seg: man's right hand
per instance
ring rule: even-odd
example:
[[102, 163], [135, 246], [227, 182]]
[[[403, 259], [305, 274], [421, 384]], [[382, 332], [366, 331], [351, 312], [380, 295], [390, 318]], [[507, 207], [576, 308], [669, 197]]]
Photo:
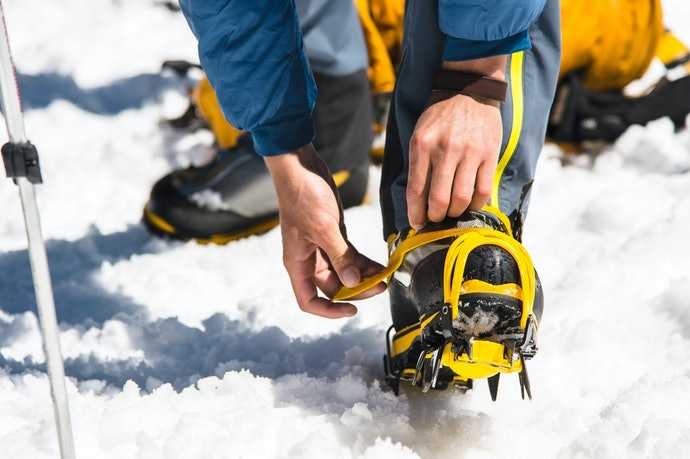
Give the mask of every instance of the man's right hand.
[[[426, 107], [417, 122], [410, 142], [409, 159], [409, 171], [406, 195], [408, 206], [408, 219], [413, 228], [420, 229], [429, 221], [440, 222], [447, 216], [458, 217], [467, 209], [478, 210], [490, 199], [502, 141], [502, 121], [498, 101], [457, 94]], [[507, 56], [496, 56], [488, 58], [459, 62], [443, 62], [444, 69], [478, 74], [504, 80], [507, 63]]]
[[[303, 311], [328, 318], [348, 317], [356, 314], [358, 308], [350, 304], [329, 301], [342, 286], [355, 287], [363, 277], [368, 277], [383, 269], [381, 265], [360, 254], [348, 240], [343, 219], [343, 211], [337, 188], [327, 167], [311, 144], [300, 149], [281, 155], [265, 157], [266, 163], [272, 175], [278, 197], [280, 212], [280, 222], [283, 244], [283, 262], [288, 273], [297, 302]], [[385, 284], [381, 283], [354, 298], [363, 299], [385, 291]], [[327, 298], [319, 296], [319, 289]]]

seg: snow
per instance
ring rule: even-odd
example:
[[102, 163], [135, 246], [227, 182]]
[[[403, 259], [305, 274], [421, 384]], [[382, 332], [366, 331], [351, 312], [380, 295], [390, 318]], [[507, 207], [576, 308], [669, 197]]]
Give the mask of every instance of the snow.
[[[220, 246], [164, 241], [149, 235], [139, 221], [152, 184], [167, 171], [209, 159], [209, 133], [181, 134], [160, 127], [159, 119], [184, 109], [183, 87], [159, 70], [163, 59], [196, 60], [196, 43], [181, 15], [151, 1], [6, 0], [3, 5], [24, 104], [27, 136], [38, 147], [45, 183], [36, 188], [54, 289], [76, 452], [80, 458], [437, 458], [555, 458], [684, 457], [690, 445], [690, 301], [686, 292], [690, 283], [690, 136], [686, 130], [675, 133], [667, 119], [629, 129], [616, 144], [602, 151], [573, 155], [547, 144], [540, 160], [524, 241], [532, 255], [545, 288], [546, 306], [539, 336], [540, 351], [529, 364], [534, 401], [522, 401], [517, 377], [503, 376], [496, 403], [482, 381], [466, 394], [450, 391], [422, 394], [407, 386], [397, 398], [382, 380], [382, 358], [389, 315], [386, 294], [359, 303], [359, 314], [352, 319], [331, 321], [303, 314], [296, 305], [281, 263], [279, 230]], [[57, 458], [59, 451], [26, 246], [26, 238], [17, 188], [7, 179], [0, 188], [0, 457]], [[345, 212], [351, 239], [360, 250], [385, 264], [376, 189], [379, 170], [373, 164], [370, 203]], [[667, 23], [690, 44], [690, 4], [681, 0], [665, 0]]]

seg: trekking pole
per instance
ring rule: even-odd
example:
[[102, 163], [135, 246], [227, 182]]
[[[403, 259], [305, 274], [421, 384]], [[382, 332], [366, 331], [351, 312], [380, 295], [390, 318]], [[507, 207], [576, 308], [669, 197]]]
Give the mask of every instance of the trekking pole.
[[65, 380], [64, 365], [61, 354], [54, 300], [45, 247], [41, 233], [39, 217], [33, 185], [42, 182], [37, 152], [34, 146], [28, 141], [25, 131], [20, 96], [16, 78], [16, 73], [10, 52], [8, 35], [1, 0], [0, 3], [0, 18], [4, 32], [0, 38], [0, 72], [1, 106], [7, 126], [9, 142], [2, 146], [2, 155], [7, 175], [18, 185], [23, 211], [28, 242], [28, 249], [46, 360], [61, 455], [62, 459], [71, 459], [75, 457]]

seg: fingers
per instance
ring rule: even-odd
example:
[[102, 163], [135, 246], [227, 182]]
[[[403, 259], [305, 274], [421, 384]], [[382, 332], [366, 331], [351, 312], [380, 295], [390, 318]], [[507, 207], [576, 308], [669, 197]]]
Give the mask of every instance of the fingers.
[[421, 229], [427, 221], [440, 222], [448, 216], [457, 218], [467, 209], [477, 210], [484, 206], [491, 196], [493, 181], [502, 139], [502, 129], [500, 112], [495, 106], [479, 102], [469, 97], [457, 96], [438, 102], [428, 107], [418, 121], [410, 141], [408, 178], [406, 194], [409, 221], [412, 228]]
[[361, 278], [359, 283], [351, 286], [346, 286], [341, 281], [337, 273], [330, 269], [324, 271], [324, 275], [316, 278], [316, 283], [319, 289], [329, 298], [333, 298], [342, 292], [344, 287], [361, 291], [353, 296], [347, 295], [346, 299], [358, 300], [365, 299], [376, 295], [384, 291], [387, 286], [382, 280], [377, 283], [377, 279], [384, 279], [378, 275], [385, 269], [385, 267], [360, 254], [356, 254], [357, 266]]
[[[354, 288], [365, 278], [373, 276], [383, 270], [384, 266], [359, 253], [347, 240], [343, 238], [345, 245], [344, 251], [338, 251], [343, 246], [338, 245], [330, 246], [324, 243], [323, 247], [324, 264], [327, 268], [320, 271], [315, 278], [316, 286], [331, 299], [342, 287]], [[365, 299], [385, 291], [386, 284], [382, 282], [355, 296], [353, 299]]]
[[[490, 199], [494, 184], [494, 177], [495, 167], [491, 164], [481, 164], [477, 172], [474, 189], [474, 193], [471, 200], [467, 206], [468, 209], [473, 210], [480, 210]], [[453, 213], [452, 216], [459, 216], [460, 214], [455, 215]]]
[[283, 262], [290, 279], [294, 295], [299, 307], [305, 312], [331, 319], [354, 316], [358, 310], [354, 305], [346, 303], [334, 303], [319, 296], [318, 285], [322, 283], [326, 286], [339, 283], [337, 276], [327, 267], [327, 263], [319, 256], [318, 250], [314, 250], [314, 244], [301, 245], [299, 239], [291, 239], [284, 235], [284, 245]]
[[466, 209], [478, 210], [488, 202], [491, 194], [493, 183], [493, 167], [479, 164], [470, 156], [458, 164], [441, 162], [432, 166], [427, 162], [420, 160], [418, 154], [416, 163], [410, 162], [410, 170], [407, 189], [408, 215], [412, 228], [419, 229], [423, 227], [427, 221], [439, 222], [448, 216], [453, 217], [459, 217]]
[[[382, 270], [383, 266], [360, 254], [344, 240], [338, 241], [325, 237], [331, 242], [322, 244], [332, 250], [332, 255], [328, 255], [326, 248], [312, 252], [307, 259], [301, 259], [293, 254], [290, 249], [286, 248], [284, 252], [284, 263], [289, 276], [298, 305], [305, 312], [328, 318], [338, 318], [354, 316], [357, 312], [357, 308], [349, 303], [336, 303], [319, 296], [319, 290], [323, 292], [328, 298], [332, 298], [335, 294], [344, 284], [342, 277], [352, 276], [357, 280], [348, 287], [353, 287], [357, 285], [362, 277], [369, 277]], [[384, 291], [387, 286], [382, 282], [359, 294], [351, 299], [359, 300], [371, 297]], [[345, 253], [337, 253], [342, 247], [341, 242], [345, 243]], [[292, 243], [285, 247], [295, 247]]]
[[[338, 276], [328, 265], [321, 255], [318, 246], [323, 243], [316, 239], [311, 241], [298, 231], [283, 231], [283, 262], [290, 279], [295, 298], [300, 308], [305, 312], [327, 318], [336, 318], [349, 317], [356, 314], [357, 309], [354, 305], [346, 303], [334, 303], [325, 298], [319, 297], [319, 288], [327, 290], [335, 289], [341, 282]], [[331, 241], [330, 244], [338, 247], [340, 243]], [[336, 224], [335, 233], [340, 234]], [[322, 231], [321, 234], [327, 234], [329, 231]], [[357, 279], [360, 274], [356, 273]]]
[[350, 317], [354, 316], [357, 312], [357, 308], [352, 303], [336, 303], [332, 302], [327, 299], [315, 295], [308, 299], [303, 299], [303, 301], [298, 301], [301, 310], [307, 313], [330, 319], [336, 319]]
[[428, 178], [430, 174], [431, 164], [428, 157], [417, 153], [422, 148], [415, 142], [411, 142], [409, 160], [410, 159], [408, 180], [406, 192], [406, 197], [408, 208], [408, 217], [411, 227], [415, 229], [421, 229], [425, 224], [427, 220], [427, 213], [429, 186], [430, 184]]

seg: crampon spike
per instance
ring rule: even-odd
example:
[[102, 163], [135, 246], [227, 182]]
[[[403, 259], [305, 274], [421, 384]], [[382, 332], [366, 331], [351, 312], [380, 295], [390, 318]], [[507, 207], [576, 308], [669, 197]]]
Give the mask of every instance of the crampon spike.
[[424, 361], [422, 373], [422, 392], [427, 393], [432, 386], [433, 361], [433, 359], [429, 359], [425, 358]]
[[523, 401], [525, 397], [525, 392], [530, 400], [532, 400], [531, 388], [524, 357], [520, 352], [520, 358], [522, 366], [522, 369], [519, 374], [519, 378], [521, 389], [521, 394]]
[[443, 348], [441, 347], [433, 351], [431, 359], [431, 380], [430, 380], [432, 388], [436, 387], [438, 376], [441, 366], [441, 357]]
[[496, 401], [500, 376], [500, 373], [496, 373], [496, 374], [488, 378], [487, 379], [492, 401]]
[[426, 354], [425, 352], [421, 352], [418, 359], [415, 369], [415, 373], [411, 384], [416, 385], [423, 376], [423, 370], [426, 358]]

